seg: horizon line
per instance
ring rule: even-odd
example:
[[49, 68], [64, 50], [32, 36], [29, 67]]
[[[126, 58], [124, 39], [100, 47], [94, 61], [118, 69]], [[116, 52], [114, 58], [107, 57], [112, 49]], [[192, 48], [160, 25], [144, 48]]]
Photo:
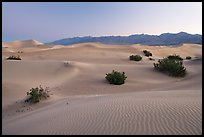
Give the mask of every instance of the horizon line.
[[[66, 37], [58, 39], [57, 39], [53, 41], [52, 42], [65, 39], [72, 38], [76, 38], [91, 37], [112, 37], [110, 36], [115, 37], [121, 37], [119, 36], [124, 37], [128, 37], [134, 35], [147, 35], [156, 36], [160, 36], [160, 35], [168, 33], [171, 34], [185, 33], [193, 35], [201, 35], [203, 34], [195, 33], [190, 33], [183, 31], [179, 31], [181, 32], [164, 32], [159, 34], [155, 34], [141, 33], [137, 33], [125, 35], [103, 35], [95, 36], [91, 35], [93, 36], [89, 35], [80, 36]], [[42, 43], [51, 43], [49, 42], [43, 42], [36, 39], [17, 39], [19, 40], [7, 41], [3, 41], [2, 39], [2, 42], [9, 42], [22, 41], [35, 40]]]

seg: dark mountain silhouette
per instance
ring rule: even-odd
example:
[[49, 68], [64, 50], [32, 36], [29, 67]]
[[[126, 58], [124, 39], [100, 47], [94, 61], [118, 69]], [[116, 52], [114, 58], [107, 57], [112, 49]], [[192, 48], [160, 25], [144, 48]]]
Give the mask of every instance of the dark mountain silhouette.
[[109, 36], [93, 37], [89, 36], [81, 37], [67, 38], [63, 39], [48, 43], [46, 44], [63, 45], [68, 45], [81, 43], [88, 42], [97, 42], [105, 44], [138, 44], [154, 46], [155, 45], [177, 45], [185, 43], [202, 44], [202, 35], [196, 34], [189, 34], [185, 32], [181, 32], [179, 33], [164, 33], [160, 35], [152, 35], [142, 34], [138, 34], [127, 36]]

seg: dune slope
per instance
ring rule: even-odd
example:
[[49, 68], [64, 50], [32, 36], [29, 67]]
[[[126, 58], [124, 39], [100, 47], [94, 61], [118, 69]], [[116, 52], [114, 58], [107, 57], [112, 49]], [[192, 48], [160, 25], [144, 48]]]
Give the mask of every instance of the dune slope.
[[[5, 134], [152, 134], [170, 134], [188, 135], [191, 134], [202, 134], [202, 46], [194, 44], [186, 44], [176, 47], [156, 46], [130, 45], [107, 45], [95, 43], [84, 43], [72, 45], [68, 47], [62, 46], [34, 46], [30, 49], [23, 46], [16, 47], [15, 51], [11, 51], [12, 45], [2, 51], [2, 57], [6, 57], [14, 54], [18, 54], [22, 57], [22, 61], [6, 60], [2, 59], [3, 71], [2, 84], [3, 88], [2, 93], [2, 133]], [[183, 78], [173, 78], [154, 70], [153, 63], [159, 59], [171, 54], [180, 54], [184, 58], [191, 55], [192, 60], [184, 60], [184, 64], [187, 70], [187, 75]], [[31, 105], [23, 102], [26, 97], [26, 93], [29, 89], [40, 85], [50, 88], [51, 94], [50, 98], [39, 103]], [[113, 70], [124, 71], [128, 78], [123, 85], [110, 85], [105, 79], [105, 74]], [[141, 62], [130, 61], [129, 56], [133, 54], [140, 54], [143, 58]], [[153, 61], [144, 56], [142, 51], [145, 49], [151, 51], [155, 60]], [[16, 53], [19, 49], [23, 50], [23, 53]]]

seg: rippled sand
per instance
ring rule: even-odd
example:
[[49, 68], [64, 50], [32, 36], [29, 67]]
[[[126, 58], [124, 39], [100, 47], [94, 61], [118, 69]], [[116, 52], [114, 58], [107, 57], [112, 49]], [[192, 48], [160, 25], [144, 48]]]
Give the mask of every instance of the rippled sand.
[[[2, 87], [3, 85], [2, 98], [3, 107], [2, 112], [2, 133], [5, 134], [99, 134], [134, 134], [138, 135], [142, 134], [155, 135], [176, 135], [202, 134], [202, 46], [194, 44], [186, 44], [176, 47], [156, 46], [130, 45], [106, 45], [95, 43], [85, 43], [73, 45], [68, 47], [52, 45], [45, 45], [36, 41], [19, 41], [11, 43], [3, 43], [2, 62], [3, 70]], [[187, 70], [187, 75], [183, 78], [174, 78], [158, 72], [153, 69], [153, 61], [144, 56], [142, 50], [145, 49], [151, 51], [155, 60], [159, 59], [171, 54], [179, 54], [184, 58], [191, 55], [192, 60], [184, 60], [184, 65]], [[38, 85], [49, 86], [52, 94], [50, 98], [34, 105], [30, 105], [23, 102], [29, 89]], [[120, 71], [124, 71], [128, 78], [124, 85], [110, 85], [105, 79], [105, 74], [110, 72], [114, 69]], [[129, 56], [133, 54], [139, 54], [144, 58], [139, 62], [129, 61]], [[20, 55], [23, 59], [19, 61], [4, 60], [10, 55]], [[23, 53], [16, 53], [19, 51], [23, 51]]]

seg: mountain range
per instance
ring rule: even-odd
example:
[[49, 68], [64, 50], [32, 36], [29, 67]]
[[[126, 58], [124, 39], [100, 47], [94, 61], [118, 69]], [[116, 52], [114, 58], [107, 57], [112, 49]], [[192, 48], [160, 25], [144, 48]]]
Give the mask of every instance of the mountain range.
[[106, 44], [139, 44], [152, 46], [159, 45], [172, 45], [172, 46], [181, 44], [185, 43], [202, 44], [202, 35], [198, 34], [191, 34], [184, 32], [181, 32], [177, 33], [164, 33], [160, 35], [156, 35], [140, 34], [136, 34], [128, 36], [108, 36], [92, 37], [93, 36], [78, 37], [68, 38], [57, 40], [46, 44], [63, 45], [69, 45], [87, 42], [96, 42]]

